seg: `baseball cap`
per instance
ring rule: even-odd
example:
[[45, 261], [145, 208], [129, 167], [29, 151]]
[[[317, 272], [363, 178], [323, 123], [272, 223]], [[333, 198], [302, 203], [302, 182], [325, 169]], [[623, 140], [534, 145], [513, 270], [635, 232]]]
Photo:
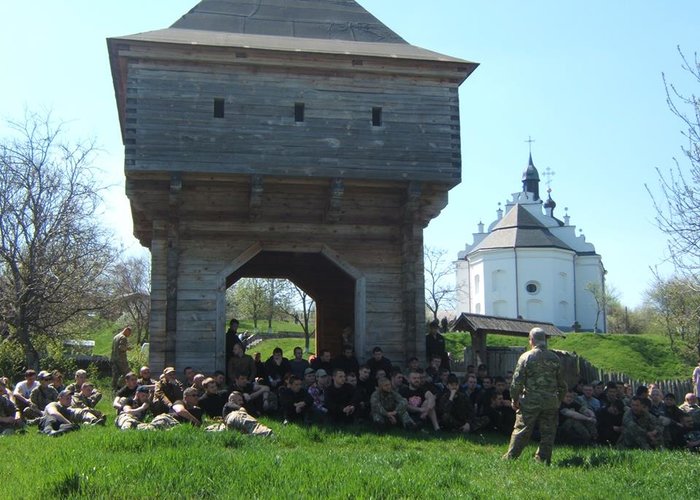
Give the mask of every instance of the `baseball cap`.
[[306, 368], [304, 372], [304, 375], [312, 374], [316, 372], [315, 371], [313, 368]]
[[172, 373], [176, 371], [173, 367], [167, 367], [163, 370], [163, 374], [167, 374]]
[[328, 376], [328, 373], [323, 369], [318, 369], [315, 374], [317, 378]]
[[52, 375], [50, 372], [46, 371], [40, 371], [38, 375], [37, 374], [37, 379], [40, 380], [50, 379], [54, 377]]
[[148, 387], [144, 385], [141, 385], [137, 387], [136, 392], [148, 393], [149, 392], [149, 388]]

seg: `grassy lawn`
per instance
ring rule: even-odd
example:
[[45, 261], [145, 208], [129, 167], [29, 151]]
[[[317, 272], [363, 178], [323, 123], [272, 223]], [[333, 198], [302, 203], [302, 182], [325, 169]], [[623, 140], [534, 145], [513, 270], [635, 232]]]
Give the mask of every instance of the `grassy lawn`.
[[[261, 359], [264, 361], [270, 357], [274, 348], [279, 347], [283, 349], [283, 355], [289, 359], [293, 358], [293, 349], [297, 346], [304, 348], [304, 338], [291, 338], [289, 339], [276, 339], [266, 340], [261, 342], [248, 350], [247, 353], [252, 356], [257, 352], [261, 352]], [[315, 338], [310, 338], [310, 353], [315, 353]], [[305, 354], [303, 358], [308, 359], [308, 355]]]
[[277, 421], [264, 420], [277, 434], [270, 439], [251, 438], [230, 431], [210, 434], [185, 425], [165, 432], [118, 431], [109, 420], [106, 428], [87, 428], [55, 439], [39, 435], [33, 427], [28, 434], [2, 438], [4, 498], [382, 498], [609, 498], [611, 494], [619, 498], [695, 498], [699, 457], [682, 452], [625, 452], [604, 448], [556, 447], [552, 467], [541, 466], [531, 459], [535, 447], [528, 448], [518, 462], [501, 462], [500, 457], [508, 446], [504, 437], [411, 434], [400, 432], [380, 434], [365, 428], [334, 429], [328, 428], [283, 426]]
[[[669, 342], [665, 336], [657, 334], [625, 335], [619, 334], [571, 333], [564, 338], [555, 338], [550, 341], [550, 348], [577, 353], [599, 368], [613, 372], [621, 372], [640, 380], [659, 380], [689, 378], [692, 371], [692, 366], [686, 365], [676, 358], [671, 351]], [[462, 356], [464, 346], [472, 344], [470, 334], [451, 333], [446, 335], [447, 348], [456, 355]], [[488, 335], [487, 342], [489, 346], [527, 346], [527, 338], [497, 335]]]
[[[289, 332], [296, 333], [303, 333], [303, 330], [300, 324], [296, 324], [293, 322], [280, 321], [274, 320], [272, 323], [271, 333]], [[239, 325], [238, 331], [241, 332], [248, 331], [250, 334], [256, 331], [253, 321], [245, 320], [241, 319]], [[268, 333], [268, 324], [267, 320], [259, 320], [257, 331], [263, 335]]]

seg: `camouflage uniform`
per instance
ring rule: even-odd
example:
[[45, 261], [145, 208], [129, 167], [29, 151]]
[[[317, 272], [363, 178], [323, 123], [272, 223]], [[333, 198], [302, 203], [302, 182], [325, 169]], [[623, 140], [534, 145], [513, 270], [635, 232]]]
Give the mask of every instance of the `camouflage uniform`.
[[[617, 444], [618, 448], [627, 449], [634, 448], [647, 450], [657, 446], [663, 444], [663, 427], [655, 416], [646, 411], [640, 415], [636, 415], [630, 408], [625, 413], [623, 419], [623, 430]], [[656, 430], [658, 438], [655, 443], [650, 441], [647, 433]]]
[[32, 419], [42, 417], [45, 408], [48, 404], [58, 400], [58, 392], [53, 387], [49, 386], [43, 387], [41, 385], [32, 390], [29, 398], [30, 400], [30, 406], [23, 411], [23, 416], [27, 419]]
[[397, 421], [401, 422], [404, 428], [416, 427], [407, 410], [408, 405], [407, 400], [400, 395], [397, 391], [393, 390], [389, 393], [383, 392], [378, 389], [373, 392], [370, 398], [371, 416], [373, 422], [380, 425], [385, 425], [390, 423], [387, 416], [387, 412], [396, 412]]
[[129, 367], [127, 358], [128, 344], [128, 337], [121, 332], [114, 336], [112, 344], [111, 358], [110, 358], [112, 373], [112, 388], [116, 391], [119, 387], [121, 378], [129, 372]]
[[75, 408], [95, 408], [97, 404], [102, 398], [102, 394], [94, 389], [91, 394], [88, 396], [83, 395], [81, 392], [74, 393], [72, 396], [72, 401], [71, 406]]
[[510, 446], [504, 458], [514, 459], [520, 455], [528, 442], [536, 424], [539, 422], [540, 436], [540, 444], [535, 457], [543, 461], [550, 462], [557, 428], [560, 402], [564, 398], [567, 387], [562, 375], [561, 364], [557, 355], [544, 347], [536, 346], [519, 357], [513, 377], [510, 392], [515, 401], [519, 401], [519, 407], [516, 413], [516, 421], [511, 437]]
[[233, 411], [227, 414], [224, 420], [227, 429], [233, 430], [237, 430], [245, 434], [261, 436], [268, 436], [272, 435], [272, 430], [269, 428], [259, 423], [255, 418], [248, 414], [244, 408]]

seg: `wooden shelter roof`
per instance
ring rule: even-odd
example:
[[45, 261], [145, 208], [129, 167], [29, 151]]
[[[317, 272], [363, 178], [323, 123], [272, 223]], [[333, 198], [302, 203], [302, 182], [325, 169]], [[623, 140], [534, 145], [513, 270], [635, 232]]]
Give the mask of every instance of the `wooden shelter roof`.
[[564, 336], [563, 332], [551, 323], [533, 321], [468, 313], [462, 313], [450, 326], [450, 331], [467, 331], [471, 333], [490, 333], [517, 336], [528, 336], [531, 329], [535, 327], [543, 328], [547, 336]]

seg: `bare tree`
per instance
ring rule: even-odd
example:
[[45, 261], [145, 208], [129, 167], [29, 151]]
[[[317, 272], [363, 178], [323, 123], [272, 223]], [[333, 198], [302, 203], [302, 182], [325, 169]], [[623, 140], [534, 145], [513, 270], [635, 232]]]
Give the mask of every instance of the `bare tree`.
[[118, 311], [126, 315], [127, 321], [132, 328], [136, 335], [137, 346], [148, 340], [151, 308], [150, 293], [150, 260], [145, 257], [130, 257], [118, 261], [112, 269], [110, 282], [113, 288], [113, 297]]
[[[700, 290], [700, 96], [683, 92], [674, 84], [667, 81], [664, 74], [664, 80], [669, 108], [674, 115], [679, 118], [684, 128], [682, 134], [687, 142], [681, 149], [686, 162], [681, 162], [674, 157], [675, 167], [664, 173], [657, 169], [663, 195], [662, 199], [656, 199], [647, 186], [655, 206], [657, 214], [656, 220], [659, 227], [667, 236], [671, 258], [677, 270], [694, 290]], [[695, 53], [693, 62], [689, 60], [679, 48], [683, 68], [689, 75], [694, 85], [700, 85], [700, 61]]]
[[285, 280], [281, 288], [280, 299], [278, 302], [278, 306], [281, 311], [288, 316], [294, 319], [295, 323], [300, 324], [304, 333], [305, 341], [305, 351], [308, 353], [310, 349], [310, 339], [314, 332], [311, 320], [315, 310], [315, 302], [306, 292], [293, 283]]
[[446, 258], [447, 251], [443, 249], [426, 246], [424, 250], [425, 296], [425, 302], [434, 319], [438, 319], [439, 308], [454, 307], [456, 300], [456, 294], [458, 290], [455, 278], [455, 264]]
[[105, 229], [99, 225], [95, 215], [99, 205], [101, 188], [95, 178], [91, 162], [95, 152], [93, 143], [69, 142], [64, 139], [61, 125], [54, 125], [49, 117], [27, 112], [23, 122], [9, 122], [11, 137], [0, 140], [0, 316], [0, 321], [9, 325], [10, 336], [22, 346], [27, 366], [37, 369], [40, 363], [35, 341], [41, 336], [60, 336], [62, 327], [79, 316], [104, 307], [108, 301], [105, 292], [105, 272], [113, 259], [114, 253]]

